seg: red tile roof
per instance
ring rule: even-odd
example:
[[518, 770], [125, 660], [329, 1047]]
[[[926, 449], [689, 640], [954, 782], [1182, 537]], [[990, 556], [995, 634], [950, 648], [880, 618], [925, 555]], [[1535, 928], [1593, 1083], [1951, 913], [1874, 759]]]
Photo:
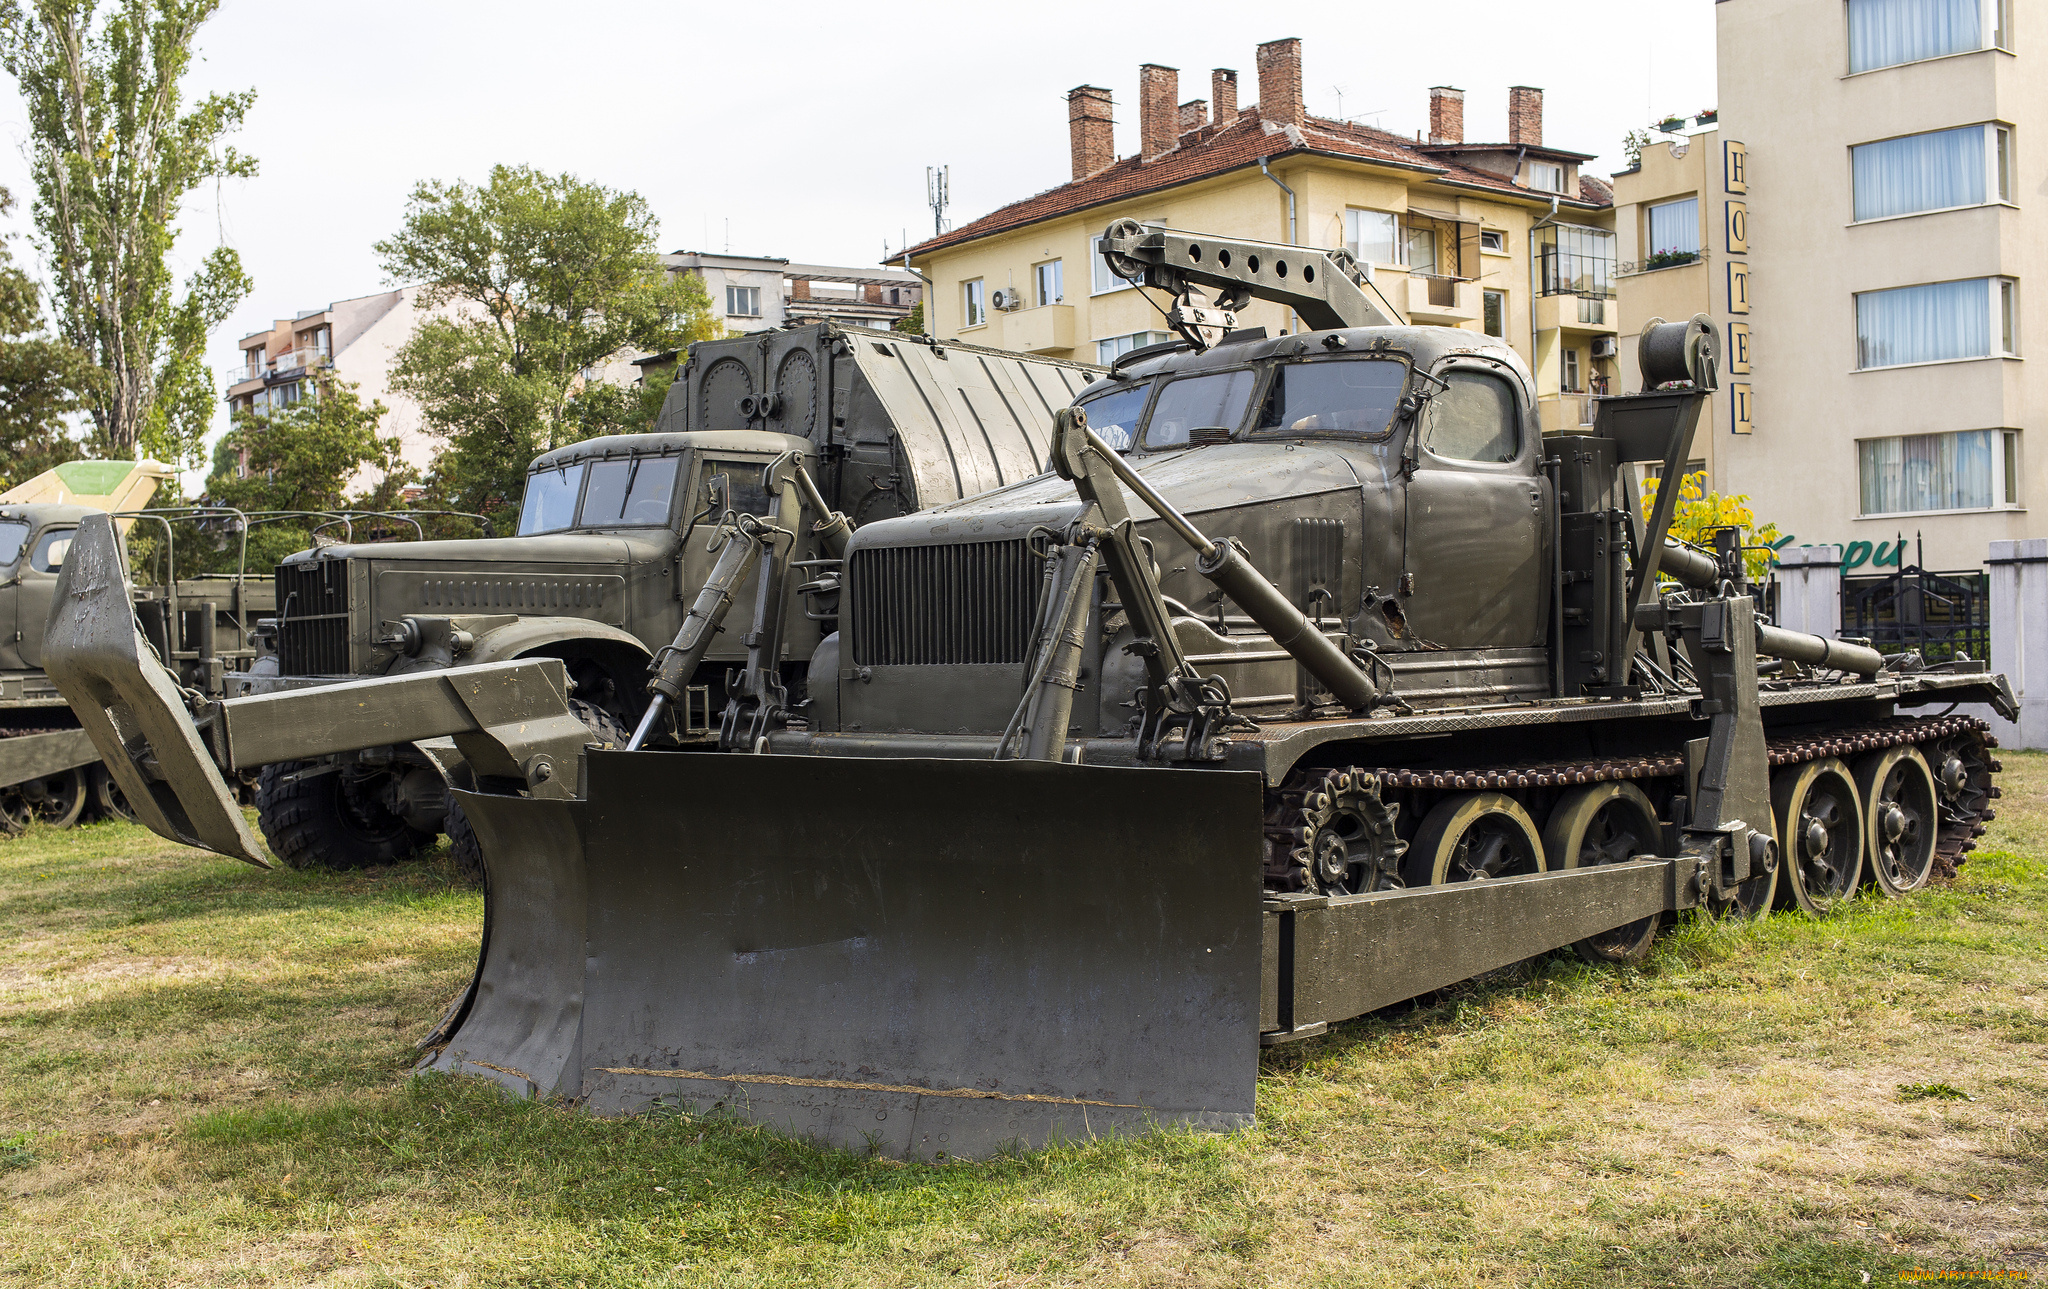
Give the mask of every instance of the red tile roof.
[[[1457, 157], [1484, 145], [1463, 145], [1438, 151], [1386, 131], [1312, 116], [1300, 127], [1264, 123], [1255, 105], [1241, 111], [1235, 122], [1221, 128], [1212, 125], [1181, 135], [1176, 149], [1149, 159], [1127, 156], [1095, 173], [1000, 208], [969, 223], [910, 248], [908, 255], [915, 257], [1063, 215], [1200, 180], [1294, 154], [1335, 156], [1417, 171], [1432, 176], [1431, 181], [1543, 201], [1554, 195], [1520, 185], [1500, 174], [1462, 163]], [[1612, 190], [1599, 180], [1583, 177], [1576, 197], [1561, 197], [1564, 204], [1596, 210], [1612, 206]], [[1500, 144], [1497, 150], [1514, 151], [1516, 145]]]

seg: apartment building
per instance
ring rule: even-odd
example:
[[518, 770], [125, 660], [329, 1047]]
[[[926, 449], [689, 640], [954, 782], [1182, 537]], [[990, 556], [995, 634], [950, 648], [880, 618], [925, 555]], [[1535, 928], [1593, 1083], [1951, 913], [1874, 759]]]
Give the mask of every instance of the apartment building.
[[[1214, 69], [1208, 99], [1180, 100], [1177, 68], [1141, 66], [1137, 150], [1117, 155], [1111, 91], [1084, 84], [1067, 95], [1072, 179], [911, 248], [902, 262], [933, 283], [925, 319], [932, 334], [1015, 350], [1108, 363], [1130, 349], [1169, 338], [1149, 294], [1110, 274], [1096, 250], [1102, 231], [1119, 218], [1242, 238], [1352, 250], [1396, 311], [1413, 323], [1455, 326], [1502, 336], [1536, 371], [1544, 426], [1554, 430], [1588, 421], [1587, 398], [1610, 387], [1616, 326], [1612, 198], [1605, 180], [1579, 173], [1591, 156], [1544, 142], [1542, 89], [1510, 87], [1508, 139], [1499, 143], [1466, 140], [1463, 90], [1446, 86], [1431, 90], [1428, 132], [1409, 137], [1305, 111], [1301, 41], [1283, 38], [1257, 47], [1258, 103], [1239, 106], [1237, 70]], [[1296, 321], [1280, 306], [1255, 301], [1243, 314], [1244, 325], [1287, 332]]]
[[[1714, 221], [1729, 217], [1720, 187], [1725, 166], [1720, 135], [1712, 115], [1704, 114], [1691, 122], [1667, 121], [1662, 136], [1645, 145], [1635, 166], [1612, 176], [1617, 259], [1615, 281], [1619, 314], [1619, 335], [1596, 345], [1616, 359], [1615, 393], [1627, 392], [1637, 378], [1636, 343], [1643, 326], [1656, 317], [1670, 322], [1708, 314], [1724, 338], [1724, 346], [1747, 342], [1747, 318], [1729, 313], [1723, 284], [1728, 241]], [[1719, 452], [1727, 434], [1749, 431], [1731, 417], [1744, 407], [1731, 408], [1728, 389], [1708, 397], [1686, 472], [1705, 474], [1708, 489], [1720, 489]], [[1745, 351], [1723, 356], [1723, 385], [1747, 383], [1750, 375]], [[1731, 358], [1746, 369], [1727, 371]]]
[[923, 283], [916, 275], [899, 269], [842, 267], [797, 263], [785, 259], [682, 251], [663, 256], [663, 267], [672, 274], [691, 273], [703, 282], [714, 313], [729, 331], [748, 333], [811, 322], [832, 321], [843, 325], [889, 329], [912, 312], [923, 296]]
[[224, 395], [232, 413], [263, 407], [281, 408], [315, 395], [314, 382], [324, 376], [353, 384], [365, 404], [379, 400], [388, 408], [381, 433], [399, 438], [403, 460], [424, 470], [437, 448], [417, 402], [389, 388], [393, 357], [428, 312], [417, 307], [418, 287], [408, 287], [333, 303], [321, 309], [308, 311], [242, 338], [243, 365]]
[[1841, 545], [1849, 574], [1895, 571], [1902, 563], [1940, 570], [1978, 569], [1992, 541], [2048, 536], [2048, 527], [2027, 507], [2048, 505], [2045, 455], [2028, 447], [2048, 398], [2048, 364], [2025, 361], [2026, 347], [2048, 336], [2048, 235], [2026, 232], [2030, 203], [2048, 191], [2048, 155], [2026, 131], [2048, 119], [2048, 81], [2013, 33], [2011, 0], [1720, 0], [1717, 6], [1721, 146], [1705, 158], [1703, 229], [1722, 253], [1710, 272], [1717, 310], [1740, 329], [1730, 345], [1716, 452], [1721, 487], [1751, 495], [1756, 511], [1804, 544]]

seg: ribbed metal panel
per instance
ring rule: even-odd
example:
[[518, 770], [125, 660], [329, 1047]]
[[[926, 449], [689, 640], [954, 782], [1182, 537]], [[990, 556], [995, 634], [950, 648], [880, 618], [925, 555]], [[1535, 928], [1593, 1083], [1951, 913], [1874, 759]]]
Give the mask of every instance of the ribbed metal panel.
[[279, 565], [275, 583], [280, 630], [279, 647], [281, 672], [286, 675], [349, 675], [349, 594], [348, 563], [343, 560], [324, 560], [309, 564]]
[[989, 664], [1021, 664], [1026, 656], [1042, 571], [1023, 540], [940, 546], [860, 549], [852, 555], [849, 578], [852, 655], [856, 662], [871, 666]]

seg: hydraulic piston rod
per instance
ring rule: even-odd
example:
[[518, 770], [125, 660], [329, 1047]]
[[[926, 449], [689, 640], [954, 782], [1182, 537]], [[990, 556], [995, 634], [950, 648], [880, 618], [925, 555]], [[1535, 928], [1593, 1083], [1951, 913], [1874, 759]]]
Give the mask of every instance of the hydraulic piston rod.
[[[1816, 635], [1792, 631], [1760, 622], [1755, 627], [1757, 651], [1764, 655], [1792, 660], [1808, 665], [1874, 676], [1883, 670], [1883, 657], [1876, 650]], [[1667, 540], [1659, 564], [1659, 572], [1695, 589], [1710, 589], [1721, 579], [1720, 565], [1712, 555]]]
[[1121, 483], [1139, 496], [1170, 528], [1198, 552], [1197, 570], [1235, 603], [1349, 709], [1367, 712], [1380, 702], [1379, 686], [1252, 565], [1242, 550], [1232, 542], [1211, 540], [1157, 491], [1085, 423], [1078, 411], [1075, 420], [1087, 443]]

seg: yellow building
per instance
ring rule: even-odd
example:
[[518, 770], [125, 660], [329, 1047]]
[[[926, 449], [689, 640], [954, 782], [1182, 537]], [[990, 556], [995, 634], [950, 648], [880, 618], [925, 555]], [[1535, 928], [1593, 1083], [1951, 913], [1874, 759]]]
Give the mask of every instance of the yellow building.
[[[1111, 221], [1122, 218], [1225, 236], [1349, 250], [1371, 269], [1377, 289], [1409, 322], [1460, 327], [1503, 337], [1536, 371], [1544, 426], [1553, 430], [1589, 421], [1585, 400], [1614, 380], [1613, 207], [1606, 182], [1579, 172], [1588, 155], [1543, 144], [1541, 89], [1514, 86], [1509, 92], [1509, 140], [1499, 144], [1464, 140], [1462, 90], [1442, 86], [1431, 91], [1429, 134], [1413, 138], [1305, 113], [1300, 42], [1289, 38], [1257, 47], [1259, 104], [1238, 107], [1236, 70], [1214, 70], [1210, 99], [1179, 102], [1177, 69], [1148, 64], [1140, 69], [1140, 148], [1133, 155], [1116, 156], [1109, 90], [1084, 85], [1068, 94], [1072, 180], [915, 246], [899, 261], [931, 281], [925, 320], [932, 334], [996, 347], [1105, 362], [1137, 346], [1167, 339], [1158, 297], [1109, 274], [1094, 246]], [[1242, 323], [1277, 333], [1295, 329], [1295, 321], [1279, 306], [1254, 301]]]
[[[1724, 436], [1739, 428], [1730, 422], [1732, 385], [1747, 388], [1747, 328], [1716, 302], [1715, 275], [1725, 273], [1726, 263], [1709, 223], [1722, 208], [1716, 199], [1723, 161], [1718, 131], [1709, 130], [1686, 137], [1670, 137], [1644, 146], [1637, 165], [1613, 176], [1619, 321], [1616, 393], [1624, 392], [1636, 378], [1635, 339], [1650, 318], [1678, 321], [1704, 313], [1712, 316], [1724, 341], [1720, 375], [1723, 391], [1709, 397], [1696, 432], [1688, 473], [1706, 473], [1708, 489], [1718, 489], [1721, 473], [1718, 461]], [[1739, 339], [1745, 348], [1737, 353], [1730, 344]]]

